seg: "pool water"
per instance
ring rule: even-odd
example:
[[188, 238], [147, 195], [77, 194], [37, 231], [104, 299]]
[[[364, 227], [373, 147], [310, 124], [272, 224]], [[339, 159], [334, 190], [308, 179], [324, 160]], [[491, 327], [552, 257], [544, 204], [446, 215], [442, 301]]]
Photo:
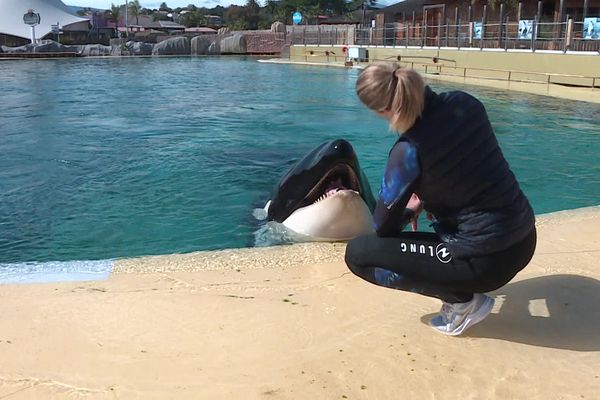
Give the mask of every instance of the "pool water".
[[[264, 206], [275, 184], [292, 163], [321, 142], [340, 137], [351, 141], [376, 193], [388, 150], [395, 139], [381, 120], [360, 105], [353, 91], [358, 70], [257, 63], [255, 58], [132, 58], [0, 62], [0, 90], [3, 106], [0, 115], [0, 265], [38, 261], [99, 260], [122, 257], [254, 246], [259, 223], [252, 215], [252, 209]], [[600, 198], [600, 105], [469, 86], [435, 84], [431, 86], [438, 91], [462, 88], [479, 97], [486, 106], [504, 152], [537, 213], [597, 205]]]

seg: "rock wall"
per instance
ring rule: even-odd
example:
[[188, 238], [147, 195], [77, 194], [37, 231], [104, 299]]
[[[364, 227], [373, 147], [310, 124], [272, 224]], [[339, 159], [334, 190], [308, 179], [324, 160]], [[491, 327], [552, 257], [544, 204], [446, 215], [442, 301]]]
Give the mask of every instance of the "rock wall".
[[230, 32], [226, 29], [222, 29], [218, 35], [203, 35], [192, 38], [190, 42], [190, 55], [210, 55], [233, 54], [279, 54], [284, 50], [286, 38], [285, 32], [261, 31], [252, 31]]
[[208, 54], [208, 50], [211, 44], [214, 40], [214, 38], [211, 34], [211, 36], [197, 36], [191, 39], [190, 45], [191, 49], [191, 55], [204, 55]]
[[286, 25], [281, 22], [277, 21], [271, 25], [270, 31], [276, 33], [285, 33], [286, 29]]
[[285, 45], [285, 33], [271, 32], [262, 31], [257, 33], [247, 32], [243, 32], [246, 39], [247, 46], [246, 48], [247, 54], [278, 54], [282, 52]]
[[190, 40], [186, 37], [173, 37], [175, 38], [168, 39], [158, 43], [154, 46], [151, 54], [155, 56], [160, 55], [191, 55], [190, 46]]
[[21, 46], [16, 47], [12, 47], [2, 46], [2, 50], [7, 53], [13, 53], [17, 54], [22, 53], [50, 53], [69, 52], [73, 52], [77, 53], [81, 50], [81, 46], [66, 46], [56, 42], [50, 40], [46, 40], [36, 44], [28, 44]]
[[223, 38], [220, 43], [220, 54], [247, 54], [246, 37], [243, 33], [234, 33], [231, 35], [229, 35]]
[[3, 52], [8, 53], [16, 54], [23, 53], [29, 53], [33, 52], [33, 47], [31, 44], [27, 44], [27, 45], [15, 47], [3, 46], [1, 46]]
[[82, 56], [121, 56], [121, 48], [118, 46], [106, 46], [99, 44], [90, 44], [81, 46], [79, 53]]
[[30, 53], [76, 53], [82, 56], [121, 56], [121, 50], [119, 46], [106, 46], [99, 44], [78, 45], [68, 46], [50, 40], [46, 40], [36, 44], [29, 44], [17, 47], [7, 47], [3, 46], [2, 49], [5, 53], [17, 54]]
[[207, 55], [219, 55], [221, 54], [220, 47], [220, 42], [216, 41], [216, 42], [211, 43], [208, 49]]
[[136, 41], [125, 41], [121, 39], [117, 39], [108, 46], [97, 44], [66, 46], [50, 40], [43, 41], [35, 45], [29, 44], [17, 47], [0, 46], [0, 52], [17, 54], [26, 53], [76, 53], [82, 56], [116, 56], [127, 55], [142, 56], [153, 55], [157, 56], [164, 55], [211, 55], [232, 54], [236, 55], [251, 54], [281, 54], [286, 44], [286, 33], [274, 31], [281, 30], [281, 26], [274, 26], [273, 30], [232, 32], [223, 29], [221, 34], [213, 35], [200, 35], [190, 39], [182, 36], [172, 37], [155, 44]]
[[129, 41], [125, 44], [127, 49], [131, 55], [141, 56], [145, 56], [152, 55], [154, 45], [150, 43]]
[[47, 53], [70, 52], [79, 52], [80, 50], [79, 46], [68, 46], [49, 40], [50, 41], [45, 41], [40, 44], [33, 46], [32, 52], [37, 53]]

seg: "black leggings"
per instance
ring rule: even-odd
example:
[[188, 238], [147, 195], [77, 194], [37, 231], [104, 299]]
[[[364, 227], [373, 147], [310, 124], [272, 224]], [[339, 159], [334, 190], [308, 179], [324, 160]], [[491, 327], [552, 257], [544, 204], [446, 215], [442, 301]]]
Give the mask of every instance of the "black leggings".
[[423, 232], [404, 232], [394, 237], [379, 237], [375, 234], [357, 237], [349, 242], [346, 249], [345, 261], [352, 272], [362, 278], [377, 285], [407, 291], [438, 298], [448, 303], [465, 302], [471, 300], [474, 293], [483, 293], [497, 289], [505, 285], [522, 269], [528, 264], [532, 257], [536, 246], [536, 232], [535, 228], [523, 240], [502, 251], [483, 256], [459, 259], [452, 257], [444, 244], [436, 234]]

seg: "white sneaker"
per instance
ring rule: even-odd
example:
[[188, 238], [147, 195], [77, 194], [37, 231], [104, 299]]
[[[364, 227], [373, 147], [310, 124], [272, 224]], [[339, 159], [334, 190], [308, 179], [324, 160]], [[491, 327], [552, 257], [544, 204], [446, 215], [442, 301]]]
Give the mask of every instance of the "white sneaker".
[[434, 329], [443, 334], [453, 336], [460, 335], [469, 327], [481, 321], [487, 317], [491, 311], [495, 302], [493, 298], [484, 294], [476, 293], [471, 301], [464, 303], [448, 303], [444, 302], [440, 314], [432, 318], [429, 323]]

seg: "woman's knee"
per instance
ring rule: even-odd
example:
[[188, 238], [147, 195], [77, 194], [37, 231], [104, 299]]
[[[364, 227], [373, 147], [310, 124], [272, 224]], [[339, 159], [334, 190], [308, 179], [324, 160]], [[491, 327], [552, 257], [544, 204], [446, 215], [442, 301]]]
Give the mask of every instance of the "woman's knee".
[[347, 244], [345, 254], [345, 262], [348, 267], [355, 275], [362, 276], [362, 271], [365, 266], [364, 264], [365, 252], [366, 254], [364, 243], [364, 236], [360, 236], [351, 240]]

